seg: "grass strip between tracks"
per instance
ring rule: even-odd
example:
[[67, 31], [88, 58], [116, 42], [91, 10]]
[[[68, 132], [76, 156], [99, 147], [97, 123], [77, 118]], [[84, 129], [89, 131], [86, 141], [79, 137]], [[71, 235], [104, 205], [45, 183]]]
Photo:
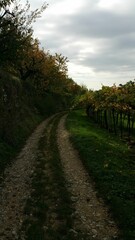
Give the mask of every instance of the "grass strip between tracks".
[[37, 240], [52, 239], [50, 240], [65, 239], [63, 240], [73, 239], [72, 233], [70, 230], [73, 224], [73, 220], [72, 216], [73, 210], [69, 192], [67, 190], [66, 183], [60, 160], [60, 158], [57, 143], [57, 126], [60, 119], [61, 115], [57, 115], [54, 119], [51, 120], [45, 130], [44, 135], [40, 139], [37, 157], [37, 164], [34, 172], [32, 178], [32, 193], [30, 197], [27, 201], [25, 208], [25, 215], [27, 216], [22, 229], [25, 233], [27, 240]]

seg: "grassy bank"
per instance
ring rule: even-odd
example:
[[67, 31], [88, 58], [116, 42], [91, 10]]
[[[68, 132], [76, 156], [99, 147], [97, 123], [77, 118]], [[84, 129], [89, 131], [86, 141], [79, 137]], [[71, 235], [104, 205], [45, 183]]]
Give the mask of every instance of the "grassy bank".
[[135, 232], [134, 228], [135, 224], [135, 205], [134, 201], [135, 187], [135, 176], [134, 167], [135, 149], [130, 149], [127, 144], [105, 130], [100, 128], [88, 118], [84, 112], [80, 111], [74, 111], [69, 114], [67, 123], [67, 127], [71, 134], [71, 139], [76, 148], [78, 149], [82, 160], [87, 169], [87, 170], [94, 181], [99, 193], [109, 205], [110, 209], [118, 224], [122, 232], [122, 239], [127, 240], [131, 240], [135, 239]]
[[[0, 175], [2, 175], [4, 171], [5, 168], [13, 161], [24, 144], [29, 135], [30, 135], [37, 125], [42, 121], [43, 117], [39, 114], [32, 112], [31, 109], [27, 108], [24, 108], [23, 111], [22, 115], [19, 120], [13, 128], [9, 129], [10, 133], [10, 141], [4, 138], [0, 138]], [[1, 180], [2, 180], [2, 176], [0, 179]]]

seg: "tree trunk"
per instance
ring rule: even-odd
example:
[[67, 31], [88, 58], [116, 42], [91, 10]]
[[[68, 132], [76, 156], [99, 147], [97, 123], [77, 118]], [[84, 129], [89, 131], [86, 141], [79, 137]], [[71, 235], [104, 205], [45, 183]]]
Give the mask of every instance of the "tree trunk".
[[117, 134], [116, 129], [116, 125], [115, 114], [114, 107], [112, 110], [113, 121], [113, 125], [115, 136]]
[[121, 139], [123, 136], [123, 129], [122, 116], [122, 110], [120, 113], [120, 133]]
[[104, 110], [104, 116], [105, 128], [108, 129], [108, 123], [107, 114], [107, 110]]

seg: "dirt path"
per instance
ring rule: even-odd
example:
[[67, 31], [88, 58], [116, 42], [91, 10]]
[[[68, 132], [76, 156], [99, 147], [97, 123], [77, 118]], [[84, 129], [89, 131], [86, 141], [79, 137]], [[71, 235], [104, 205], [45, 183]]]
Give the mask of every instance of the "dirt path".
[[61, 157], [62, 165], [63, 165], [67, 180], [70, 185], [69, 189], [72, 194], [72, 200], [74, 201], [75, 213], [75, 219], [74, 230], [76, 231], [76, 235], [79, 231], [87, 233], [87, 239], [106, 240], [117, 239], [117, 228], [115, 224], [108, 214], [108, 211], [101, 200], [97, 199], [95, 190], [92, 185], [91, 180], [83, 166], [83, 165], [79, 158], [77, 151], [73, 147], [69, 140], [69, 134], [65, 128], [65, 123], [66, 115], [61, 120], [58, 127], [58, 144]]
[[13, 164], [13, 165], [6, 169], [5, 174], [5, 179], [2, 186], [1, 187], [2, 190], [0, 196], [0, 239], [2, 240], [6, 240], [8, 239], [13, 240], [18, 239], [17, 234], [17, 233], [21, 227], [24, 217], [23, 210], [27, 199], [29, 198], [30, 194], [31, 175], [33, 174], [35, 162], [37, 156], [38, 150], [38, 143], [47, 124], [51, 118], [49, 118], [38, 126], [38, 127], [27, 141], [25, 146], [24, 147], [16, 160]]
[[[110, 240], [116, 239], [117, 235], [117, 229], [113, 221], [109, 216], [106, 208], [103, 204], [102, 201], [97, 199], [95, 190], [92, 186], [91, 181], [82, 164], [77, 153], [73, 148], [69, 140], [69, 135], [65, 128], [65, 122], [66, 116], [61, 118], [57, 130], [57, 144], [53, 137], [56, 136], [55, 132], [56, 128], [54, 126], [55, 122], [51, 119], [56, 116], [53, 116], [45, 121], [40, 125], [37, 128], [28, 140], [15, 162], [5, 171], [5, 179], [1, 187], [0, 200], [0, 240], [13, 240], [17, 239], [26, 240], [26, 235], [22, 233], [22, 226], [28, 216], [25, 216], [24, 209], [28, 200], [32, 203], [36, 200], [39, 204], [39, 195], [35, 193], [38, 198], [33, 200], [32, 195], [32, 181], [34, 177], [38, 178], [36, 174], [40, 169], [40, 178], [37, 179], [40, 188], [42, 184], [41, 204], [44, 203], [49, 206], [46, 209], [46, 219], [43, 219], [43, 227], [41, 224], [41, 230], [43, 230], [43, 237], [38, 239], [44, 240], [46, 239], [51, 240], [83, 239]], [[61, 167], [61, 163], [64, 170], [64, 172], [68, 185], [68, 191], [71, 192], [71, 198], [75, 212], [65, 211], [66, 208], [70, 208], [70, 202], [67, 198], [67, 205], [62, 201], [66, 200], [62, 196], [67, 187], [60, 176], [62, 172]], [[73, 219], [74, 225], [67, 228], [66, 223], [67, 219]], [[29, 220], [35, 224], [35, 217], [32, 211], [29, 216]], [[30, 235], [28, 239], [34, 240], [39, 238], [35, 236]], [[18, 237], [19, 230], [21, 234], [21, 238]], [[59, 149], [61, 160], [59, 165], [60, 160], [58, 150]], [[39, 147], [42, 141], [42, 147]], [[46, 140], [44, 143], [44, 136]], [[40, 166], [41, 161], [43, 165]], [[54, 146], [50, 143], [53, 142]]]

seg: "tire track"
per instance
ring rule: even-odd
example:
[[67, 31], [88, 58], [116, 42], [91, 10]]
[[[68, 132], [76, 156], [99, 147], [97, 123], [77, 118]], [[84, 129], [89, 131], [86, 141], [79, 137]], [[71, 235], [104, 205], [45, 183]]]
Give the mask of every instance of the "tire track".
[[72, 195], [72, 200], [74, 201], [75, 215], [75, 220], [74, 229], [76, 232], [76, 234], [83, 233], [87, 233], [87, 237], [82, 239], [110, 240], [114, 239], [118, 239], [118, 230], [113, 220], [109, 216], [107, 207], [103, 204], [102, 200], [97, 199], [96, 192], [93, 187], [90, 178], [83, 165], [76, 150], [75, 150], [70, 142], [69, 138], [69, 134], [65, 127], [66, 115], [61, 120], [58, 127], [58, 144], [62, 163], [67, 180], [69, 183], [69, 190]]
[[5, 171], [5, 179], [1, 187], [2, 190], [0, 194], [0, 207], [1, 205], [0, 212], [0, 240], [14, 239], [18, 239], [17, 233], [21, 227], [25, 217], [24, 214], [24, 207], [28, 198], [30, 197], [31, 189], [31, 177], [34, 171], [36, 158], [38, 153], [38, 143], [46, 127], [49, 122], [54, 116], [52, 116], [40, 124], [27, 141], [24, 147], [17, 158], [15, 162], [9, 167]]

